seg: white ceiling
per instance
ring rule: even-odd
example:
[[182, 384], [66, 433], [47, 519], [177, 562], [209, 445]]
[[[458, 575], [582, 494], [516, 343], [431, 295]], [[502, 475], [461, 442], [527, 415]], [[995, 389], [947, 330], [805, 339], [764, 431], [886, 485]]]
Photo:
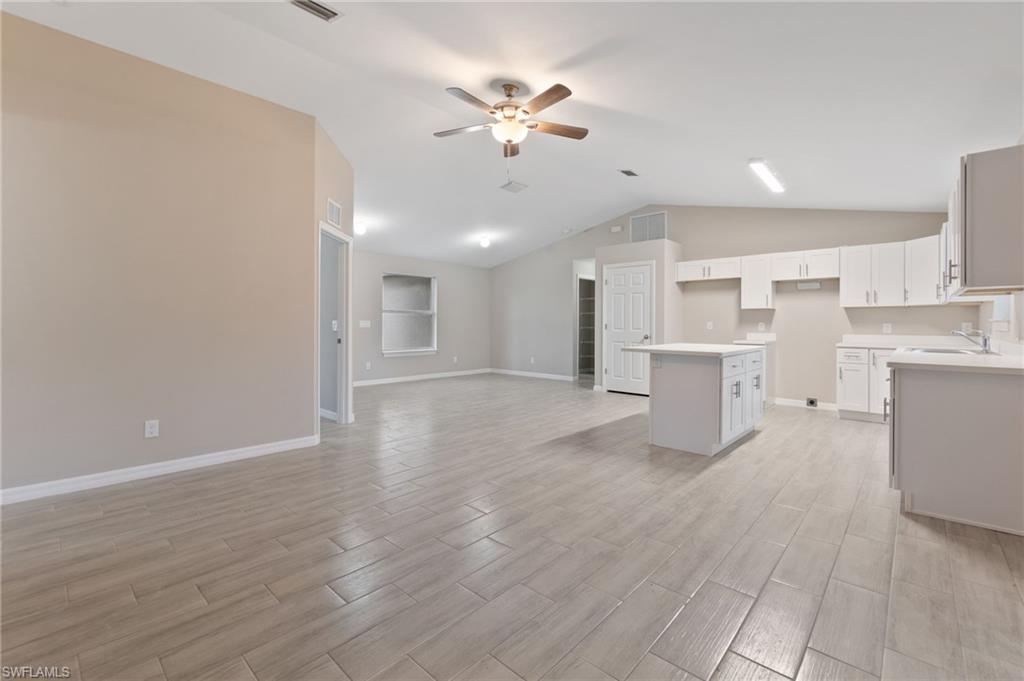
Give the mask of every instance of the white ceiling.
[[[370, 250], [490, 267], [647, 203], [940, 211], [960, 153], [1016, 143], [1022, 128], [1022, 4], [668, 4], [583, 3], [335, 4], [345, 16], [329, 25], [283, 3], [99, 3], [7, 4], [5, 10], [142, 57], [315, 115], [356, 168], [356, 216], [369, 227], [358, 246]], [[559, 81], [571, 88], [574, 96], [544, 112], [543, 119], [589, 127], [591, 136], [580, 142], [532, 133], [511, 165], [512, 177], [530, 187], [516, 196], [499, 190], [506, 173], [499, 145], [485, 132], [440, 140], [430, 133], [482, 121], [481, 113], [445, 93], [444, 87], [459, 86], [491, 102], [501, 97], [489, 84], [499, 78], [516, 78], [536, 93]], [[745, 167], [748, 157], [767, 157], [790, 189], [773, 196]], [[489, 250], [476, 245], [482, 234], [492, 238]], [[632, 168], [641, 176], [627, 179], [617, 169]]]

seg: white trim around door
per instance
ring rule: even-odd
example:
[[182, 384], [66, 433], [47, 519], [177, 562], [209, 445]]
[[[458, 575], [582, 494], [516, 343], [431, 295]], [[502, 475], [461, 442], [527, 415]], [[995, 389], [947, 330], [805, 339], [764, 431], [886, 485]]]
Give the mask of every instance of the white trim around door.
[[341, 349], [339, 360], [339, 384], [338, 389], [339, 403], [336, 417], [337, 423], [346, 424], [354, 422], [352, 366], [352, 284], [353, 238], [327, 222], [320, 221], [317, 236], [316, 261], [316, 279], [314, 333], [315, 372], [314, 381], [314, 410], [316, 427], [315, 432], [319, 440], [321, 415], [320, 400], [320, 278], [321, 235], [325, 234], [342, 242], [342, 266], [344, 270], [341, 279], [342, 324]]
[[[614, 375], [615, 346], [623, 344], [650, 344], [654, 342], [656, 323], [655, 313], [656, 307], [656, 260], [606, 264], [600, 273], [602, 281], [602, 368], [598, 378], [603, 390], [649, 395], [649, 361], [646, 355], [637, 355], [630, 357], [629, 368], [624, 361], [620, 363], [624, 372], [628, 367], [629, 373], [618, 379]], [[646, 296], [647, 307], [639, 319], [635, 317], [633, 307], [637, 294]], [[621, 328], [614, 328], [616, 323], [612, 308], [616, 301], [623, 302]], [[610, 295], [610, 290], [617, 288], [630, 291], [629, 298]]]

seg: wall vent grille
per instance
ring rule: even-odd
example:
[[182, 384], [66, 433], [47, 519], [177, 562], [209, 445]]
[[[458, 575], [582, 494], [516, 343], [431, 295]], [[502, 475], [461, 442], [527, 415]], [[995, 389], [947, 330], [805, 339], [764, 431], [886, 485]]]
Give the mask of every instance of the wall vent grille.
[[637, 242], [667, 238], [667, 212], [660, 212], [646, 215], [632, 216], [630, 219], [630, 242]]
[[332, 225], [337, 227], [341, 227], [342, 212], [340, 204], [331, 199], [327, 199], [327, 222]]

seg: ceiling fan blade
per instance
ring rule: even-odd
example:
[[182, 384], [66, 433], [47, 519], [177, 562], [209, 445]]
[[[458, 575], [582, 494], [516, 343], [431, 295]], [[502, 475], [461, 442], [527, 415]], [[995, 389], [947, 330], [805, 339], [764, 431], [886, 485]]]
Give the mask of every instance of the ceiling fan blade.
[[585, 128], [563, 124], [532, 120], [527, 123], [527, 127], [534, 131], [566, 137], [579, 140], [585, 138], [588, 134], [589, 130]]
[[503, 146], [503, 156], [507, 158], [515, 156], [519, 154], [519, 143], [505, 143]]
[[435, 137], [444, 137], [467, 133], [480, 131], [488, 129], [494, 125], [493, 123], [487, 123], [441, 131], [433, 133]]
[[532, 115], [537, 113], [558, 102], [570, 96], [572, 93], [567, 87], [561, 84], [555, 84], [526, 103], [523, 108]]
[[489, 104], [460, 88], [454, 87], [450, 87], [445, 90], [455, 97], [467, 103], [492, 115], [496, 113], [495, 109]]

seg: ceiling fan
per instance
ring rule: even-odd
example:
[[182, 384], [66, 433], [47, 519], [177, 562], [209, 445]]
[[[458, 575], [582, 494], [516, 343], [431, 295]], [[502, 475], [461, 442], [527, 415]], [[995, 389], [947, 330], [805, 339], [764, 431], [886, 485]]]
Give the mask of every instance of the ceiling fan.
[[502, 85], [506, 99], [491, 105], [460, 88], [455, 87], [447, 88], [447, 92], [493, 117], [495, 121], [433, 133], [437, 137], [445, 137], [465, 133], [490, 129], [495, 139], [503, 144], [503, 154], [506, 158], [519, 155], [519, 143], [525, 139], [529, 131], [533, 131], [566, 137], [577, 140], [586, 137], [589, 131], [585, 128], [536, 120], [532, 116], [556, 103], [565, 99], [572, 94], [568, 88], [561, 84], [554, 85], [524, 104], [513, 99], [520, 88], [511, 82]]

